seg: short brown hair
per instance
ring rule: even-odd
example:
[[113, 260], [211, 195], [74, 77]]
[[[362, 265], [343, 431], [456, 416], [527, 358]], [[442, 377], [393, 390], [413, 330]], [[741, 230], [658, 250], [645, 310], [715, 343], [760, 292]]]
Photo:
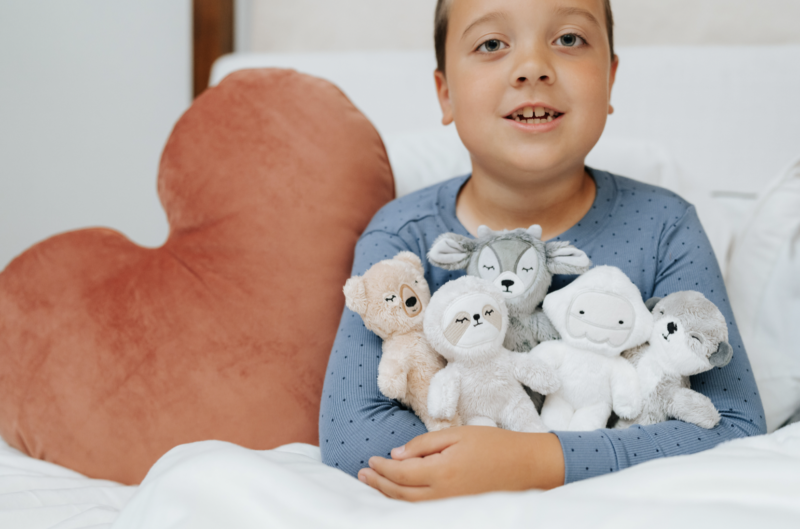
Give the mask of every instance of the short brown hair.
[[[434, 40], [437, 63], [437, 69], [443, 73], [445, 72], [445, 45], [448, 29], [450, 0], [438, 0], [435, 12], [434, 31]], [[615, 54], [614, 47], [613, 15], [611, 7], [610, 0], [604, 0], [606, 26], [610, 48], [611, 58], [613, 62]]]

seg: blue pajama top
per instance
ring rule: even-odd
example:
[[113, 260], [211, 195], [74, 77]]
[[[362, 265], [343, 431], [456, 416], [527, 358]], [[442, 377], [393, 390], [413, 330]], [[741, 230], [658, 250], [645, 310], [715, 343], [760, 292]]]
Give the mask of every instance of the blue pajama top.
[[[611, 265], [622, 269], [639, 288], [644, 299], [684, 290], [697, 290], [718, 306], [728, 321], [730, 343], [735, 351], [729, 365], [691, 377], [691, 388], [709, 397], [721, 413], [721, 423], [711, 430], [675, 420], [648, 426], [635, 425], [625, 430], [600, 430], [589, 432], [553, 432], [560, 438], [565, 460], [565, 484], [608, 473], [656, 458], [699, 452], [731, 439], [767, 432], [760, 396], [728, 300], [720, 269], [694, 207], [671, 191], [589, 168], [598, 190], [592, 208], [578, 223], [554, 240], [565, 240], [586, 252], [594, 265]], [[320, 444], [323, 462], [355, 476], [372, 455], [389, 456], [390, 451], [427, 431], [412, 410], [382, 395], [377, 386], [378, 365], [382, 355], [382, 340], [366, 328], [358, 315], [345, 308], [329, 361], [321, 402], [319, 424]], [[464, 271], [447, 271], [427, 263], [426, 255], [435, 239], [442, 233], [451, 232], [470, 236], [455, 215], [456, 196], [468, 177], [458, 177], [390, 202], [377, 213], [356, 246], [352, 274], [361, 275], [378, 261], [394, 257], [399, 251], [412, 251], [422, 258], [432, 294], [447, 281], [463, 276]], [[555, 276], [550, 291], [562, 288], [578, 276]]]

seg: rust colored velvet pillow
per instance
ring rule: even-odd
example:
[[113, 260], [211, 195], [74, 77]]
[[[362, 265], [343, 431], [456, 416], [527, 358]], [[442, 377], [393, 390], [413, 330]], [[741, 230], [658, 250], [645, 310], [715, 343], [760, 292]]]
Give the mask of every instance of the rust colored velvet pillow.
[[200, 97], [177, 123], [161, 159], [158, 190], [171, 227], [168, 241], [159, 249], [143, 249], [110, 229], [90, 229], [56, 236], [26, 251], [0, 274], [0, 433], [9, 444], [32, 456], [72, 468], [91, 477], [138, 484], [159, 456], [178, 444], [207, 439], [226, 440], [259, 450], [291, 442], [318, 443], [318, 410], [325, 368], [343, 306], [342, 286], [349, 275], [355, 243], [374, 212], [393, 197], [393, 178], [381, 139], [367, 119], [332, 84], [288, 70], [252, 70], [236, 73]]

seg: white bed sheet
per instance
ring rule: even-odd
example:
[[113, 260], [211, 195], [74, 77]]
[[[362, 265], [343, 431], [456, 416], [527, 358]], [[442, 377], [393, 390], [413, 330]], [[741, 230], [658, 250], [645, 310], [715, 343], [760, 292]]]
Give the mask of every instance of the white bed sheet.
[[90, 479], [83, 475], [54, 464], [34, 459], [10, 447], [0, 438], [0, 529], [97, 529], [110, 527], [122, 509], [136, 492], [137, 487], [123, 485], [108, 481]]
[[115, 523], [113, 529], [244, 528], [385, 529], [495, 528], [531, 526], [548, 528], [563, 527], [663, 528], [722, 527], [727, 529], [761, 527], [779, 528], [800, 526], [800, 423], [767, 436], [733, 441], [703, 453], [648, 462], [625, 471], [566, 486], [550, 492], [498, 493], [417, 504], [390, 500], [342, 472], [322, 465], [317, 447], [294, 444], [270, 451], [250, 451], [230, 444], [212, 441], [181, 446], [168, 453], [157, 463]]

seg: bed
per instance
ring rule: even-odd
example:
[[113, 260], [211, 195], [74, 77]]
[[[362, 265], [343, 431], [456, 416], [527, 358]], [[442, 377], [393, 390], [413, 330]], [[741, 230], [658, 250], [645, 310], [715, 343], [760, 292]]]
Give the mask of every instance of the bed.
[[[800, 519], [800, 424], [781, 428], [800, 407], [800, 247], [800, 50], [800, 46], [777, 47], [620, 49], [622, 63], [613, 98], [616, 111], [588, 164], [669, 188], [695, 203], [725, 273], [730, 296], [764, 401], [770, 435], [727, 443], [705, 453], [651, 462], [616, 474], [577, 483], [549, 492], [507, 493], [413, 505], [390, 501], [339, 471], [322, 466], [316, 446], [295, 444], [268, 451], [252, 451], [216, 441], [179, 446], [160, 459], [140, 487], [90, 479], [63, 467], [30, 458], [0, 441], [0, 528], [259, 527], [439, 527], [443, 525], [516, 527], [524, 523], [539, 523], [546, 527], [643, 526], [795, 527]], [[393, 168], [397, 196], [469, 171], [469, 159], [453, 128], [438, 125], [438, 109], [432, 85], [433, 54], [428, 52], [372, 52], [368, 53], [236, 55], [221, 58], [212, 71], [212, 85], [235, 70], [262, 67], [290, 67], [334, 81], [355, 103], [381, 132]]]

